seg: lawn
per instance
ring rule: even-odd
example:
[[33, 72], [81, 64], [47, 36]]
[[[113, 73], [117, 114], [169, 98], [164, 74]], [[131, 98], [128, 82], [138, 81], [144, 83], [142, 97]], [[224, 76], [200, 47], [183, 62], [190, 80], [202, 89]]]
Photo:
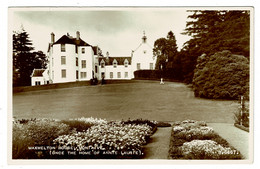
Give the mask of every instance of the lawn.
[[163, 85], [159, 85], [159, 82], [155, 81], [137, 81], [130, 83], [89, 86], [85, 86], [70, 88], [44, 90], [15, 93], [13, 96], [13, 117], [20, 118], [47, 118], [64, 119], [84, 117], [90, 117], [101, 118], [109, 120], [136, 119], [140, 118], [145, 119], [161, 121], [180, 121], [188, 119], [219, 123], [234, 123], [233, 116], [234, 111], [238, 108], [238, 101], [216, 100], [194, 98], [193, 91], [184, 84], [175, 82], [167, 82]]

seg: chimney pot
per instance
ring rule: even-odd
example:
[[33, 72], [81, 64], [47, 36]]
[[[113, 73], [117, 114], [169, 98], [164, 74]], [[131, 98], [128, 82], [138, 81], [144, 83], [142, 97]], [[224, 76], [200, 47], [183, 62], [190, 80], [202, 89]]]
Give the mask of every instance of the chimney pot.
[[78, 30], [76, 33], [76, 39], [79, 40], [80, 38], [80, 32]]
[[51, 36], [51, 43], [54, 43], [55, 41], [55, 35], [52, 31]]

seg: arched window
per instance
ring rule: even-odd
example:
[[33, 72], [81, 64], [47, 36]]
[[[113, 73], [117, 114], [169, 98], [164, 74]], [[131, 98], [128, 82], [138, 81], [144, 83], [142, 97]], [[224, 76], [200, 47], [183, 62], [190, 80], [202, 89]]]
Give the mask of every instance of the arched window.
[[113, 67], [116, 68], [117, 66], [117, 60], [115, 58], [113, 62]]
[[125, 67], [128, 67], [129, 62], [127, 61], [129, 60], [125, 59], [124, 64]]

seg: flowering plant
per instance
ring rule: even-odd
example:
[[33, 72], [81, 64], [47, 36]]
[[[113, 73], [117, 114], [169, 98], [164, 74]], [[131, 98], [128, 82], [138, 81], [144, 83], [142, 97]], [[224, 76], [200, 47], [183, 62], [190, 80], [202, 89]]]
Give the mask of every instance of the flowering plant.
[[218, 159], [237, 158], [241, 158], [240, 153], [236, 150], [230, 147], [224, 147], [216, 142], [211, 140], [192, 140], [194, 141], [184, 143], [180, 148], [184, 157], [184, 158], [193, 159]]
[[119, 151], [126, 150], [141, 150], [142, 146], [146, 141], [146, 137], [151, 135], [151, 127], [147, 125], [143, 125], [123, 124], [119, 122], [114, 122], [112, 123], [97, 125], [93, 126], [85, 132], [80, 132], [74, 133], [70, 135], [63, 135], [56, 138], [53, 142], [60, 147], [68, 147], [72, 146], [75, 150], [79, 151], [90, 150], [104, 150], [102, 151], [109, 150]]
[[175, 122], [172, 128], [172, 134], [170, 146], [169, 156], [174, 159], [242, 159], [241, 154], [236, 150], [228, 145], [227, 141], [222, 138], [216, 133], [214, 132], [213, 128], [207, 126], [207, 124], [202, 121], [186, 120], [181, 122]]

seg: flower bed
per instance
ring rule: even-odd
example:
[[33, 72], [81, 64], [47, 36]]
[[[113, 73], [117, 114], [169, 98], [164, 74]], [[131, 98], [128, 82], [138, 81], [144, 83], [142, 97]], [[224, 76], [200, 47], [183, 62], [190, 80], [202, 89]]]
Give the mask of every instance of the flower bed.
[[145, 120], [138, 120], [138, 124], [136, 121], [121, 122], [123, 121], [111, 122], [102, 119], [86, 118], [81, 118], [79, 119], [73, 119], [61, 121], [45, 119], [23, 120], [15, 120], [13, 123], [13, 159], [35, 159], [39, 158], [44, 159], [63, 159], [70, 158], [77, 159], [100, 158], [141, 158], [143, 155], [143, 147], [147, 142], [147, 141], [154, 131], [154, 127], [151, 126], [156, 123]]
[[239, 151], [230, 146], [227, 141], [220, 137], [212, 128], [208, 127], [206, 123], [192, 120], [186, 120], [181, 122], [177, 122], [173, 124], [171, 140], [169, 152], [169, 158], [174, 159], [241, 159], [242, 157]]

